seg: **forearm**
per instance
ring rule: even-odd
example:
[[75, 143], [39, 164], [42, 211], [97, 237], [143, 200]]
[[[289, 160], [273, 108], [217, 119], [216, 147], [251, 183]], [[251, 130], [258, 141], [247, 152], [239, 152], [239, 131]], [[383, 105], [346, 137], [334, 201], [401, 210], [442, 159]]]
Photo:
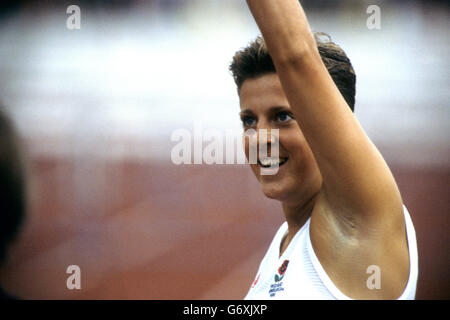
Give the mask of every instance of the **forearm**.
[[336, 152], [343, 142], [335, 141], [340, 136], [351, 126], [355, 126], [355, 122], [348, 107], [341, 107], [345, 102], [339, 93], [320, 57], [305, 14], [298, 0], [246, 0], [263, 36], [294, 115], [321, 167], [321, 160]]
[[264, 38], [269, 51], [273, 59], [277, 61], [284, 61], [300, 55], [308, 50], [315, 50], [315, 42], [305, 14], [298, 0], [247, 0], [248, 5], [257, 24]]
[[[342, 119], [342, 115], [337, 105], [343, 101], [329, 74], [321, 59], [305, 13], [298, 0], [247, 0], [248, 5], [262, 34], [271, 57], [273, 61], [294, 115], [311, 147], [316, 156], [320, 156], [322, 150], [326, 151], [330, 150], [326, 144], [332, 143], [328, 136], [335, 136], [335, 130], [340, 130], [341, 125], [335, 122], [336, 118]], [[348, 117], [349, 108], [345, 109]]]

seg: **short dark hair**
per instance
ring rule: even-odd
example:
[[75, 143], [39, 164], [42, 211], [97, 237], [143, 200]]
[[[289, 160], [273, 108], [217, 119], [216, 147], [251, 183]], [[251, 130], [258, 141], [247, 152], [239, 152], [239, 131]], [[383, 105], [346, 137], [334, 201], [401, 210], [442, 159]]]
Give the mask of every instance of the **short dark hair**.
[[14, 239], [24, 219], [26, 212], [26, 188], [25, 165], [19, 138], [11, 121], [4, 113], [0, 105], [0, 265], [4, 262], [6, 258], [7, 248]]
[[[331, 77], [352, 111], [354, 111], [356, 88], [356, 76], [352, 64], [343, 49], [333, 42], [328, 34], [320, 32], [314, 32], [314, 36], [318, 49], [320, 55]], [[270, 73], [276, 73], [275, 67], [267, 49], [263, 38], [259, 36], [246, 47], [242, 49], [235, 54], [229, 67], [239, 92], [244, 81], [251, 78], [255, 78], [262, 75]]]

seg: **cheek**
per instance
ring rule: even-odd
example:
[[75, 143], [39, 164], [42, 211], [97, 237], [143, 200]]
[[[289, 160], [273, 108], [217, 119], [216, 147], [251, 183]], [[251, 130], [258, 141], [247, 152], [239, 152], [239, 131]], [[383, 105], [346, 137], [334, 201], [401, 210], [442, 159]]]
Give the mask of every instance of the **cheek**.
[[306, 173], [315, 170], [317, 166], [313, 155], [308, 143], [307, 142], [301, 131], [298, 127], [282, 132], [280, 130], [280, 144], [281, 152], [286, 151], [290, 157], [291, 163], [292, 168], [295, 168], [293, 174], [296, 175], [300, 175], [304, 178]]
[[308, 152], [309, 147], [301, 131], [298, 126], [284, 130], [280, 130], [280, 138], [279, 136], [280, 148], [284, 149], [291, 155], [295, 157], [294, 161], [295, 160], [299, 160], [305, 152]]
[[[245, 155], [248, 162], [250, 162], [251, 159], [249, 159], [250, 155], [250, 144], [251, 138], [249, 137], [242, 136], [242, 143], [244, 150]], [[254, 174], [258, 177], [260, 172], [260, 168], [259, 167], [256, 163], [249, 163], [250, 167]], [[255, 159], [254, 159], [255, 161], [257, 160]]]
[[256, 164], [257, 157], [258, 153], [258, 139], [256, 134], [249, 134], [247, 135], [243, 135], [242, 138], [242, 144], [244, 148], [244, 152], [247, 159], [252, 164]]

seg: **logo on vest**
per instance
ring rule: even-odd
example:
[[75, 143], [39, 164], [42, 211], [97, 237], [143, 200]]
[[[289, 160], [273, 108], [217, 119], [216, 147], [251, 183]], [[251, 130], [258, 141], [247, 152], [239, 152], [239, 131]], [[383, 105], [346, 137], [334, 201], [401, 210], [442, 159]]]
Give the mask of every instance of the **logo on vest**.
[[251, 287], [252, 288], [254, 288], [258, 282], [260, 277], [260, 274], [258, 274]]
[[283, 291], [284, 291], [284, 289], [282, 279], [283, 279], [289, 263], [289, 260], [284, 260], [284, 261], [280, 267], [278, 268], [278, 272], [276, 273], [274, 277], [275, 283], [270, 286], [269, 293], [270, 297], [271, 297], [275, 296], [276, 292]]

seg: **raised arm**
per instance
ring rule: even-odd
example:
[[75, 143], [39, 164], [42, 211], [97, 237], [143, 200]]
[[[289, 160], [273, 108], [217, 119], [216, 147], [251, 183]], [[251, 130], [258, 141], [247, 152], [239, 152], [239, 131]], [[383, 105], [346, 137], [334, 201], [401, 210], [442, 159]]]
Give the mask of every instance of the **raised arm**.
[[367, 136], [337, 88], [322, 61], [305, 14], [298, 0], [247, 0], [250, 9], [261, 31], [294, 115], [313, 152], [323, 177], [323, 191], [334, 215], [340, 215], [338, 221], [347, 221], [352, 227], [375, 228], [387, 226], [396, 228], [403, 227], [402, 200], [394, 179], [382, 156]]

